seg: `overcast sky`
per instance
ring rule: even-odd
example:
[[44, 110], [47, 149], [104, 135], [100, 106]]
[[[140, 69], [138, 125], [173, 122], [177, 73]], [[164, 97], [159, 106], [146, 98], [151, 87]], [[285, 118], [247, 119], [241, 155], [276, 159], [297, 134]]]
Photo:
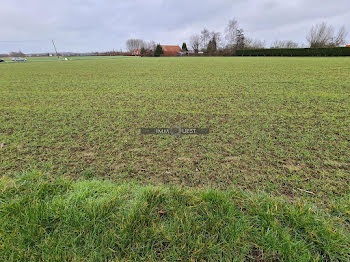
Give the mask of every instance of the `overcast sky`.
[[350, 15], [350, 0], [204, 0], [194, 0], [190, 1], [180, 0], [69, 0], [0, 0], [0, 53], [20, 50], [24, 52], [47, 52], [52, 51], [51, 39], [55, 40], [59, 51], [74, 51], [78, 52], [115, 50], [126, 49], [125, 43], [128, 38], [139, 38], [163, 44], [175, 44], [179, 45], [188, 40], [193, 33], [198, 33], [205, 27], [212, 31], [223, 31], [229, 19], [236, 18], [247, 36], [266, 41], [268, 46], [274, 40], [292, 40], [305, 44], [305, 36], [313, 24], [325, 21], [337, 28], [345, 24], [350, 31], [349, 19]]

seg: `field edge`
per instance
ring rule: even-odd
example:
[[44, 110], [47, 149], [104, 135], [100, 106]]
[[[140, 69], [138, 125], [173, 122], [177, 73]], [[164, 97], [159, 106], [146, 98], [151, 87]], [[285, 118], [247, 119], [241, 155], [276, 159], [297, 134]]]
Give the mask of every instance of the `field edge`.
[[171, 187], [144, 186], [131, 183], [119, 184], [106, 180], [85, 180], [75, 181], [61, 176], [55, 177], [36, 171], [30, 171], [10, 177], [4, 175], [0, 179], [0, 239], [2, 243], [0, 247], [0, 261], [36, 261], [41, 260], [60, 261], [64, 260], [79, 261], [145, 260], [149, 261], [170, 260], [269, 260], [325, 261], [334, 260], [345, 261], [350, 258], [349, 212], [350, 194], [333, 203], [330, 208], [321, 210], [306, 202], [291, 202], [286, 198], [274, 197], [261, 193], [254, 193], [233, 189], [222, 191], [210, 189], [181, 189], [175, 186]]

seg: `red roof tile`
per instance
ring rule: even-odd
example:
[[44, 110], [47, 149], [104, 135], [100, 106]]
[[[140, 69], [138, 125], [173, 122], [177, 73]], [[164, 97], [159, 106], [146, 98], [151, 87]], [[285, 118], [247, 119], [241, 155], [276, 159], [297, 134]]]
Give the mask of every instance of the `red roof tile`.
[[164, 56], [176, 56], [178, 52], [180, 52], [183, 50], [178, 46], [162, 45], [163, 53], [164, 51]]

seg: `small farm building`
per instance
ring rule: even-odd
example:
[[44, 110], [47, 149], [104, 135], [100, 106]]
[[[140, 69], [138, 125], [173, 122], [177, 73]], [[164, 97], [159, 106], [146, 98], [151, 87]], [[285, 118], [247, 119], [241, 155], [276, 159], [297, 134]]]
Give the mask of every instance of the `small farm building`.
[[163, 45], [162, 46], [163, 52], [163, 56], [176, 56], [179, 55], [177, 54], [182, 52], [182, 50], [179, 46]]

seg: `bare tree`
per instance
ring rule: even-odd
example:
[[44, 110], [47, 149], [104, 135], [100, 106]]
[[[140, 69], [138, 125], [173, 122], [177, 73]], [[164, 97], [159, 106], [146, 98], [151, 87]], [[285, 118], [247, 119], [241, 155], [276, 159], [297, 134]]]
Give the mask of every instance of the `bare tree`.
[[346, 38], [348, 33], [344, 25], [339, 29], [339, 30], [336, 36], [334, 37], [333, 42], [335, 46], [338, 46], [345, 45], [346, 41]]
[[275, 40], [271, 46], [271, 48], [298, 48], [299, 46], [299, 44], [290, 40], [284, 40], [280, 41], [276, 40], [276, 42]]
[[245, 38], [245, 40], [244, 45], [246, 49], [264, 49], [266, 45], [266, 42], [265, 41], [249, 38]]
[[22, 57], [26, 55], [21, 51], [17, 51], [19, 52], [10, 52], [10, 54], [9, 55], [13, 57]]
[[225, 30], [225, 37], [227, 45], [227, 47], [232, 49], [235, 47], [237, 38], [238, 23], [236, 19], [233, 19], [229, 21], [227, 26]]
[[317, 48], [336, 47], [345, 44], [346, 40], [345, 39], [347, 35], [347, 32], [344, 25], [339, 30], [337, 34], [335, 34], [335, 31], [333, 26], [329, 25], [325, 22], [321, 23], [316, 25], [312, 27], [308, 34], [306, 38], [311, 48]]
[[126, 42], [126, 46], [129, 52], [131, 52], [136, 49], [140, 49], [145, 46], [145, 42], [141, 39], [128, 39]]
[[196, 34], [195, 34], [191, 36], [190, 39], [190, 44], [192, 48], [195, 52], [196, 53], [198, 53], [200, 46], [201, 40], [200, 35]]
[[208, 31], [205, 27], [201, 32], [200, 41], [201, 39], [201, 46], [203, 50], [206, 50], [208, 46], [210, 39], [211, 41], [211, 36], [209, 30]]
[[245, 46], [245, 38], [244, 31], [241, 27], [240, 29], [239, 26], [238, 21], [235, 19], [231, 19], [233, 20], [229, 20], [228, 24], [225, 29], [225, 31], [226, 49], [231, 50], [231, 51], [235, 49], [243, 49]]
[[287, 40], [285, 43], [285, 48], [298, 48], [299, 46], [299, 44], [298, 43], [291, 40]]
[[217, 49], [220, 48], [221, 48], [222, 44], [222, 40], [221, 33], [219, 32], [212, 31], [210, 34], [210, 39], [214, 42], [215, 42]]
[[308, 35], [307, 36], [307, 41], [308, 41], [311, 48], [315, 48], [328, 47], [331, 42], [333, 37], [334, 31], [333, 27], [332, 26], [328, 26], [327, 23], [323, 22], [321, 23], [316, 25], [312, 27]]
[[144, 42], [143, 44], [143, 48], [146, 50], [155, 50], [156, 46], [157, 46], [155, 42], [152, 40], [153, 41]]

